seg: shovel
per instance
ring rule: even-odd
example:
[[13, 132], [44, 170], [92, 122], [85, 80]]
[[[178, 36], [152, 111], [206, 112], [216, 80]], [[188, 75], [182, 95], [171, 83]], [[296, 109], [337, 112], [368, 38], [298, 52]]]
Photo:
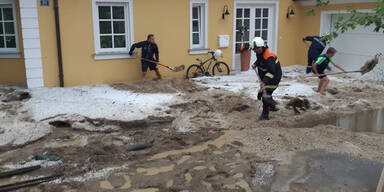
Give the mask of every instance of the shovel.
[[164, 67], [174, 72], [177, 72], [182, 71], [186, 68], [184, 67], [186, 66], [182, 65], [174, 67], [171, 67], [167, 65], [163, 64], [160, 63], [155, 61], [143, 58], [141, 58], [141, 60], [156, 64]]
[[[365, 62], [365, 63], [360, 69], [360, 70], [351, 71], [343, 72], [336, 72], [324, 74], [321, 75], [336, 75], [346, 73], [361, 73], [363, 75], [371, 71], [375, 68], [379, 61], [380, 56], [382, 56], [382, 53], [377, 53], [374, 58]], [[314, 77], [312, 74], [310, 77]]]

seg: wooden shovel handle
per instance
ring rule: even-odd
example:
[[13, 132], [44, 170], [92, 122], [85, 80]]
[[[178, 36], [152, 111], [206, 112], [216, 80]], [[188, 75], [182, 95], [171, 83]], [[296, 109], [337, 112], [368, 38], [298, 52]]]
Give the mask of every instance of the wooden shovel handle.
[[150, 62], [155, 64], [160, 65], [167, 68], [171, 70], [174, 70], [172, 68], [164, 64], [162, 64], [158, 62], [151, 60], [143, 58], [140, 58], [144, 61]]

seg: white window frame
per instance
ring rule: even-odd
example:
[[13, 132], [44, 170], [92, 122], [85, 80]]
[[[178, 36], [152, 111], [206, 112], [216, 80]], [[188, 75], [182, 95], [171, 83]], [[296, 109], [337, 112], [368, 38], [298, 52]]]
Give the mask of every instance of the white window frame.
[[[208, 0], [190, 0], [190, 46], [189, 53], [192, 54], [204, 54], [208, 53], [209, 50], [208, 45]], [[200, 23], [200, 44], [198, 45], [194, 45], [193, 42], [193, 7], [195, 7], [196, 6], [200, 6], [201, 8]]]
[[14, 27], [15, 34], [16, 48], [0, 48], [0, 58], [19, 58], [21, 57], [19, 44], [18, 27], [18, 23], [16, 13], [16, 7], [15, 2], [11, 1], [2, 1], [1, 0], [0, 5], [9, 5], [11, 6], [13, 11]]
[[[129, 55], [129, 50], [134, 41], [133, 14], [133, 0], [92, 0], [93, 19], [94, 33], [94, 46], [95, 50], [94, 59], [97, 60], [112, 59], [131, 58], [135, 57]], [[123, 4], [125, 8], [125, 20], [126, 42], [126, 48], [111, 48], [105, 49], [100, 47], [99, 18], [98, 6], [101, 5], [113, 6], [114, 5], [121, 5]]]

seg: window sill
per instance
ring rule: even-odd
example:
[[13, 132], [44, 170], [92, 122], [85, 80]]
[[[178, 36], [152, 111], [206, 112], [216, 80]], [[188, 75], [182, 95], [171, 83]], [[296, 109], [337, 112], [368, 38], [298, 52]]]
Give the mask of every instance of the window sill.
[[98, 52], [100, 53], [95, 53], [94, 55], [94, 59], [97, 60], [103, 60], [118, 59], [135, 58], [136, 58], [135, 55], [130, 56], [128, 52]]
[[206, 54], [208, 53], [210, 49], [208, 48], [193, 48], [195, 49], [191, 49], [187, 50], [189, 51], [189, 54], [193, 55], [202, 54]]
[[0, 59], [16, 59], [21, 58], [21, 53], [19, 52], [0, 52]]

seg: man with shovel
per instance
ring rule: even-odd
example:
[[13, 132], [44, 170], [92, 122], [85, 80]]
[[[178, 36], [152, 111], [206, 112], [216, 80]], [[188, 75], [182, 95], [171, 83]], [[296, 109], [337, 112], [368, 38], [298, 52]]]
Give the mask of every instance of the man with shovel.
[[[146, 75], [148, 68], [152, 71], [154, 70], [155, 71], [157, 76], [157, 80], [160, 80], [162, 77], [160, 73], [156, 63], [160, 62], [159, 61], [159, 52], [157, 44], [155, 42], [155, 38], [153, 34], [149, 34], [146, 41], [139, 42], [132, 45], [130, 50], [129, 55], [133, 55], [133, 52], [135, 48], [142, 48], [142, 61], [141, 59], [142, 67], [142, 77], [144, 78]], [[156, 59], [154, 59], [154, 54], [155, 56]]]
[[260, 86], [261, 90], [258, 95], [258, 98], [262, 100], [263, 104], [263, 110], [259, 120], [269, 120], [269, 110], [276, 111], [276, 102], [272, 98], [272, 94], [279, 84], [282, 76], [282, 71], [280, 63], [276, 55], [269, 49], [264, 40], [260, 37], [255, 37], [252, 42], [250, 48], [256, 53], [257, 59], [255, 63], [251, 66], [255, 70], [257, 66], [257, 71], [260, 82]]
[[[308, 63], [306, 71], [307, 74], [311, 72], [312, 72], [312, 66], [315, 61], [321, 54], [325, 48], [327, 44], [327, 42], [324, 38], [317, 36], [307, 36], [303, 38], [304, 43], [306, 41], [310, 41], [311, 43], [311, 44], [308, 51]], [[329, 66], [327, 69], [330, 70]]]

